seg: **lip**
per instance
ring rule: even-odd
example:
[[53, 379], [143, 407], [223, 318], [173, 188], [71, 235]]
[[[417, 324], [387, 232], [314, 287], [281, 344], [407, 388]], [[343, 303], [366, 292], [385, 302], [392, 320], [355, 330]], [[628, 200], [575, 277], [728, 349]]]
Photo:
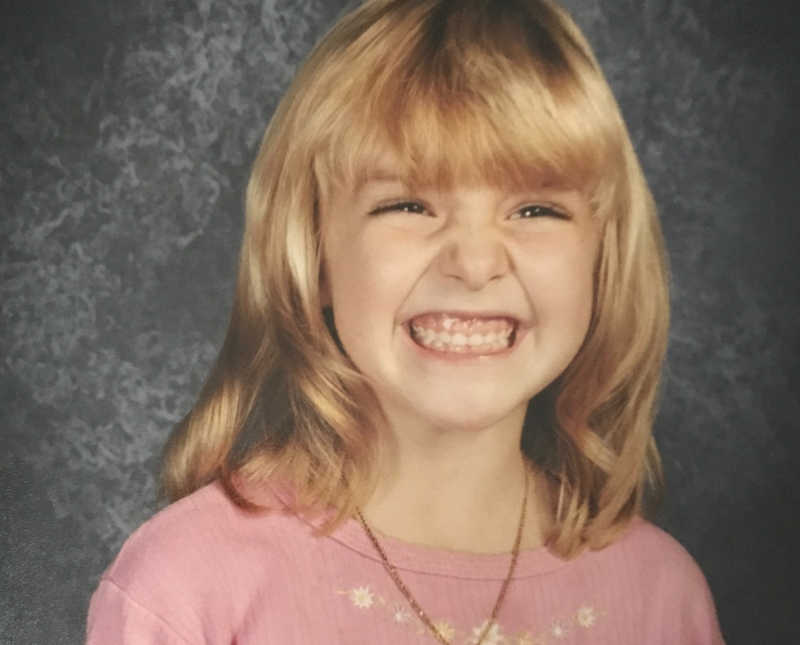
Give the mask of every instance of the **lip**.
[[[526, 327], [519, 317], [506, 311], [447, 311], [437, 310], [435, 311], [423, 311], [415, 313], [407, 317], [402, 324], [407, 340], [413, 348], [427, 358], [434, 358], [447, 362], [467, 362], [484, 361], [504, 358], [513, 352], [526, 332]], [[448, 316], [466, 319], [472, 318], [485, 319], [505, 319], [513, 323], [512, 341], [509, 347], [499, 351], [486, 354], [470, 354], [454, 352], [445, 352], [425, 347], [414, 340], [411, 328], [411, 321], [424, 315]]]
[[506, 319], [510, 321], [517, 327], [522, 327], [521, 317], [507, 311], [495, 310], [497, 311], [488, 311], [440, 310], [424, 310], [412, 314], [406, 317], [402, 324], [409, 326], [412, 320], [424, 316], [446, 316], [465, 319], [475, 318], [482, 319]]

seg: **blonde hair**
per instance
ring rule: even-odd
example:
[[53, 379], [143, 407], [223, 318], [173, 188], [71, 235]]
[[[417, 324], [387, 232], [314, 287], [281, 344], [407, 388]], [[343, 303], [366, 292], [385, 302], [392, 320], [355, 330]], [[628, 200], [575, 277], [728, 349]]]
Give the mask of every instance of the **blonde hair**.
[[196, 404], [170, 437], [165, 456], [162, 489], [174, 500], [218, 478], [238, 504], [252, 506], [240, 482], [282, 481], [294, 487], [298, 511], [337, 510], [324, 529], [331, 530], [369, 496], [373, 486], [374, 424], [380, 413], [373, 393], [337, 344], [336, 334], [321, 308], [321, 245], [317, 209], [337, 185], [360, 181], [387, 147], [395, 153], [410, 181], [449, 183], [473, 180], [504, 185], [543, 182], [585, 190], [604, 230], [596, 270], [593, 315], [584, 344], [564, 374], [530, 402], [522, 439], [524, 454], [555, 479], [557, 491], [550, 547], [564, 557], [607, 544], [642, 507], [647, 484], [660, 481], [659, 459], [651, 433], [668, 325], [667, 277], [662, 239], [654, 205], [618, 107], [587, 42], [567, 13], [548, 0], [369, 0], [332, 27], [301, 68], [268, 127], [247, 188], [246, 221], [232, 315], [223, 347]]

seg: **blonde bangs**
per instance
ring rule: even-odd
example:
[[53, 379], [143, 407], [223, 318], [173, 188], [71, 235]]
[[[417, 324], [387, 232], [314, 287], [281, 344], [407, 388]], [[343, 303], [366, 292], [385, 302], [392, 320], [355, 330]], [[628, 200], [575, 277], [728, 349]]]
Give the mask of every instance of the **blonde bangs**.
[[391, 159], [391, 170], [413, 185], [446, 187], [477, 183], [523, 189], [546, 185], [581, 189], [594, 198], [618, 181], [611, 169], [619, 169], [623, 139], [616, 105], [594, 61], [577, 34], [571, 33], [553, 18], [558, 30], [528, 5], [526, 22], [515, 19], [517, 8], [501, 5], [490, 17], [467, 0], [447, 13], [435, 2], [415, 3], [399, 27], [395, 16], [371, 23], [347, 48], [336, 53], [340, 60], [329, 71], [342, 77], [326, 79], [317, 105], [309, 106], [317, 135], [315, 168], [323, 196], [336, 185], [356, 186]]

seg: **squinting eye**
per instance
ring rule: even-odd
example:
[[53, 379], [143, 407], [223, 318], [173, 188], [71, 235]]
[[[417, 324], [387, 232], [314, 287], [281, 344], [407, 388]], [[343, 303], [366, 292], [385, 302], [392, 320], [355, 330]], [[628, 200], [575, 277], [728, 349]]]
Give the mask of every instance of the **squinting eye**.
[[531, 204], [523, 207], [513, 213], [511, 218], [526, 219], [531, 219], [541, 217], [555, 217], [561, 219], [568, 219], [568, 216], [564, 213], [552, 207], [536, 204]]
[[403, 212], [417, 214], [424, 214], [427, 212], [425, 206], [416, 201], [404, 201], [400, 202], [392, 203], [386, 205], [380, 206], [370, 211], [370, 215], [377, 215], [392, 212]]

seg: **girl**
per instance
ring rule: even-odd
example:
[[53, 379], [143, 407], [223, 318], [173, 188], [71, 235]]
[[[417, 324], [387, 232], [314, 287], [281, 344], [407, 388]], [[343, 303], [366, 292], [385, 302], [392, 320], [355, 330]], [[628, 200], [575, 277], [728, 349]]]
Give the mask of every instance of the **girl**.
[[478, 643], [709, 644], [722, 642], [707, 584], [689, 555], [670, 537], [640, 518], [647, 486], [659, 480], [659, 462], [650, 431], [667, 332], [666, 270], [654, 206], [615, 101], [583, 36], [563, 10], [546, 0], [369, 0], [333, 27], [303, 66], [267, 130], [248, 188], [246, 224], [233, 314], [221, 354], [195, 406], [168, 441], [163, 488], [174, 502], [130, 537], [92, 598], [87, 642], [94, 644]]

